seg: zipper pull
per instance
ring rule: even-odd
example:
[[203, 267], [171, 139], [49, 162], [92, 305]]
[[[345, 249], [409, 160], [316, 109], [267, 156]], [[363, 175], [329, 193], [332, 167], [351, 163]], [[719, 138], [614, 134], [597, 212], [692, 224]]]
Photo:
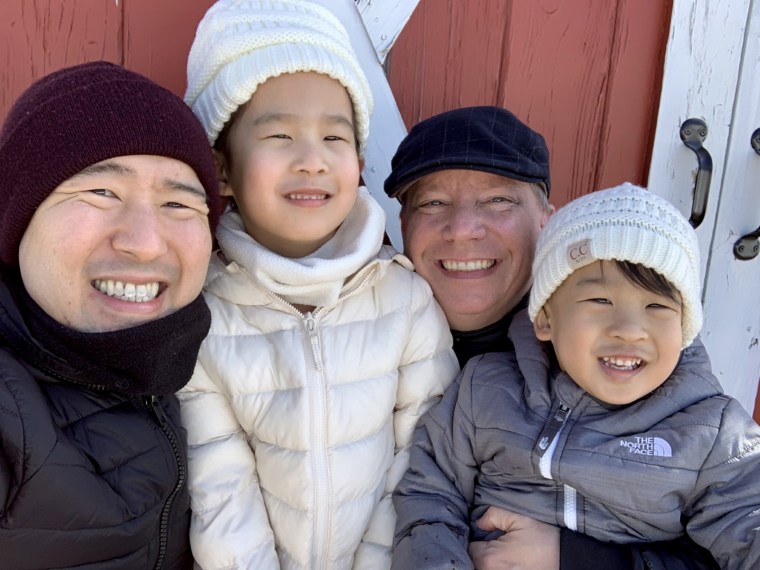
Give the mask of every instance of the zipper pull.
[[563, 403], [560, 403], [559, 408], [554, 415], [546, 425], [539, 438], [538, 443], [538, 447], [542, 455], [547, 449], [563, 425], [570, 412], [570, 408]]
[[316, 320], [311, 313], [308, 313], [305, 325], [308, 332], [309, 339], [316, 368], [321, 371], [323, 369], [323, 365], [321, 351], [321, 346], [319, 340], [316, 322]]
[[157, 396], [153, 395], [144, 397], [145, 404], [153, 414], [159, 423], [162, 428], [167, 424], [167, 419], [164, 411]]

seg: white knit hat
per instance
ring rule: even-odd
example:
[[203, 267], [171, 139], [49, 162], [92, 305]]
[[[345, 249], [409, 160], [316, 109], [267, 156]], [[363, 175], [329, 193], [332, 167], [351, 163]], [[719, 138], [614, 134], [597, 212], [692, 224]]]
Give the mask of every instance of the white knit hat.
[[219, 0], [208, 10], [198, 26], [187, 64], [187, 86], [185, 101], [200, 120], [212, 145], [227, 122], [238, 107], [248, 102], [258, 87], [268, 79], [282, 74], [309, 71], [325, 74], [337, 80], [346, 88], [353, 103], [359, 152], [363, 154], [368, 138], [370, 117], [373, 105], [371, 89], [351, 45], [348, 33], [336, 16], [322, 5], [306, 0]]
[[682, 305], [683, 347], [689, 346], [702, 327], [701, 289], [699, 247], [696, 233], [679, 211], [667, 201], [640, 187], [625, 183], [619, 186], [585, 195], [560, 208], [549, 220], [540, 234], [533, 265], [533, 281], [529, 304], [529, 315], [532, 321], [553, 293], [573, 271], [598, 260], [618, 260], [643, 265], [662, 275], [680, 292]]

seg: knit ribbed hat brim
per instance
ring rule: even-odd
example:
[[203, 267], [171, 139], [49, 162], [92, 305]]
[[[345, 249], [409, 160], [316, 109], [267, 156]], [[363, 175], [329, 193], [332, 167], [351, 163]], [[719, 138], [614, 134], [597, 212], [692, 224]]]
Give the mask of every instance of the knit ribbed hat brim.
[[315, 72], [327, 75], [340, 82], [346, 89], [353, 104], [359, 150], [362, 155], [367, 143], [373, 101], [371, 89], [352, 47], [348, 33], [335, 15], [321, 5], [304, 0], [220, 0], [210, 8], [198, 26], [187, 64], [187, 86], [185, 100], [204, 126], [209, 142], [213, 145], [223, 128], [238, 108], [249, 101], [258, 87], [268, 79], [287, 73]]
[[[540, 233], [533, 264], [533, 283], [530, 294], [529, 314], [532, 321], [554, 292], [572, 272], [596, 260], [620, 260], [642, 265], [655, 271], [668, 280], [680, 293], [682, 306], [683, 347], [689, 346], [702, 327], [701, 284], [699, 246], [696, 234], [684, 216], [667, 201], [640, 187], [625, 183], [617, 187], [592, 193], [581, 197], [560, 208], [549, 220]], [[581, 244], [583, 248], [582, 256], [575, 253]]]

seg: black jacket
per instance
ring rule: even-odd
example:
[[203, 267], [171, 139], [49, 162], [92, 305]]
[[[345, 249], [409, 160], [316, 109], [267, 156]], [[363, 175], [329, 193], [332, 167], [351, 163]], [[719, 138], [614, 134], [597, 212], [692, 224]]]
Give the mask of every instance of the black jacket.
[[86, 388], [79, 372], [39, 347], [31, 338], [7, 289], [0, 283], [0, 569], [9, 570], [65, 568], [109, 569], [183, 569], [192, 567], [188, 536], [190, 515], [186, 479], [186, 437], [180, 425], [179, 406], [175, 397], [131, 397], [93, 388], [98, 379], [88, 378]]

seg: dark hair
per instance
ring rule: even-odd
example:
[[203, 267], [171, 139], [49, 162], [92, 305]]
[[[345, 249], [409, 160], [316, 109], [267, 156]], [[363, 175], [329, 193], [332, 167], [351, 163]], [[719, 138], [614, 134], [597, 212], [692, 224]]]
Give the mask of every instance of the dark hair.
[[669, 281], [659, 273], [652, 269], [643, 265], [626, 261], [614, 260], [614, 262], [625, 278], [630, 283], [647, 291], [664, 296], [680, 304], [681, 302], [681, 296], [679, 290]]
[[226, 162], [228, 169], [231, 165], [232, 155], [230, 145], [230, 133], [233, 125], [241, 113], [243, 113], [248, 104], [249, 103], [244, 103], [237, 108], [232, 114], [221, 130], [213, 144], [213, 149], [222, 154]]

